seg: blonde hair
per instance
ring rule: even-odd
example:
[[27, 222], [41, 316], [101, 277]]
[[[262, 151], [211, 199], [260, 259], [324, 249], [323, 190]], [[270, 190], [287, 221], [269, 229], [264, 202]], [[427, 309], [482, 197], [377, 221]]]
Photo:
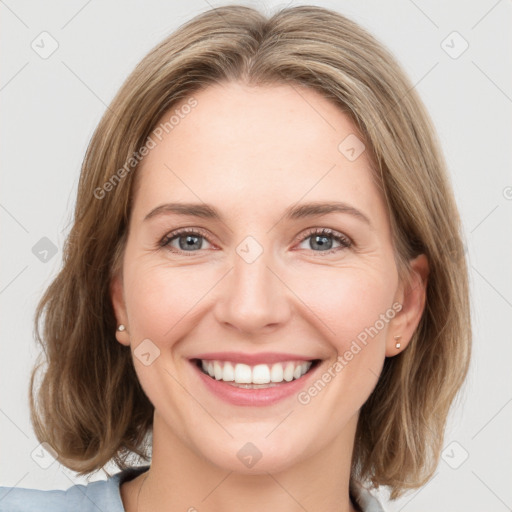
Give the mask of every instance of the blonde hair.
[[[360, 411], [352, 462], [352, 478], [391, 488], [391, 500], [429, 480], [439, 461], [448, 412], [467, 374], [471, 349], [471, 335], [468, 282], [460, 221], [439, 143], [426, 110], [409, 80], [387, 50], [360, 26], [332, 10], [309, 6], [285, 8], [268, 18], [250, 7], [229, 5], [204, 12], [185, 24], [154, 48], [134, 69], [104, 114], [87, 149], [80, 176], [73, 224], [64, 248], [63, 267], [42, 297], [35, 315], [35, 336], [45, 352], [47, 367], [36, 393], [33, 389], [40, 362], [32, 370], [30, 386], [31, 419], [38, 439], [49, 443], [56, 450], [62, 463], [82, 475], [101, 469], [111, 459], [123, 470], [131, 453], [147, 459], [147, 436], [151, 433], [154, 408], [138, 382], [129, 348], [115, 340], [116, 321], [108, 290], [113, 276], [120, 270], [131, 209], [137, 165], [127, 169], [125, 163], [145, 145], [153, 129], [168, 110], [210, 84], [234, 81], [256, 86], [284, 84], [307, 86], [334, 102], [350, 116], [370, 152], [375, 178], [387, 201], [400, 276], [406, 279], [409, 260], [422, 252], [428, 258], [430, 271], [425, 310], [408, 348], [395, 357], [387, 358], [375, 389]], [[38, 328], [42, 317], [44, 321], [42, 337]]]

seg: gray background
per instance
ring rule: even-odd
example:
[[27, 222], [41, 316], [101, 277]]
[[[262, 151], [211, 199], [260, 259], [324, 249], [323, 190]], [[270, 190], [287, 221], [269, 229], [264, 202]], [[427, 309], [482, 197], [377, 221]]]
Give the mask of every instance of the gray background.
[[[2, 230], [0, 281], [1, 322], [0, 451], [0, 485], [54, 489], [88, 481], [44, 457], [30, 425], [27, 393], [29, 372], [38, 352], [31, 333], [35, 304], [59, 268], [62, 246], [69, 228], [81, 161], [94, 129], [106, 107], [133, 67], [154, 45], [194, 15], [224, 3], [201, 0], [180, 3], [176, 1], [20, 1], [0, 1], [0, 48], [3, 63], [0, 80], [2, 150], [1, 155], [0, 218]], [[457, 200], [464, 223], [470, 271], [474, 336], [474, 354], [470, 374], [459, 404], [453, 409], [447, 429], [444, 454], [433, 479], [424, 487], [389, 505], [384, 491], [380, 495], [388, 511], [504, 511], [512, 508], [511, 424], [512, 408], [510, 319], [512, 311], [512, 263], [511, 222], [512, 205], [511, 140], [512, 83], [511, 34], [512, 2], [488, 0], [478, 2], [402, 0], [392, 2], [340, 1], [306, 2], [335, 9], [365, 26], [394, 53], [407, 72], [431, 114], [443, 146]], [[30, 46], [40, 44], [43, 30], [59, 43], [56, 52], [44, 59]], [[271, 12], [291, 3], [242, 2]], [[89, 480], [106, 478], [101, 471]], [[42, 251], [55, 245], [56, 254]], [[45, 50], [51, 48], [49, 39], [45, 39]], [[460, 56], [465, 41], [470, 45]]]

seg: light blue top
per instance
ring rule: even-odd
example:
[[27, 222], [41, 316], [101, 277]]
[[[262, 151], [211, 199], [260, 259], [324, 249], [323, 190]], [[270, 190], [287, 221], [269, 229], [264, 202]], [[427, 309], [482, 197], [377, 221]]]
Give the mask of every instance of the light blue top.
[[[130, 467], [113, 475], [106, 480], [91, 482], [85, 485], [81, 484], [75, 485], [66, 490], [42, 490], [22, 488], [0, 487], [0, 512], [125, 512], [122, 501], [120, 491], [120, 484], [132, 479], [148, 469], [149, 465], [137, 467]], [[353, 499], [360, 507], [362, 512], [385, 512], [378, 500], [366, 489], [359, 485], [353, 488]]]

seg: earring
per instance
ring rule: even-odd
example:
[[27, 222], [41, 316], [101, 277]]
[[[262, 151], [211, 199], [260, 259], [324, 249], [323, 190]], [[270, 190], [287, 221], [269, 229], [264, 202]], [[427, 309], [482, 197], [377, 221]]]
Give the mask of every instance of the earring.
[[122, 324], [121, 323], [118, 327], [118, 331], [123, 331], [125, 330], [125, 326]]
[[401, 346], [401, 345], [399, 341], [401, 338], [401, 336], [394, 336], [394, 338], [396, 342], [395, 346], [398, 350]]

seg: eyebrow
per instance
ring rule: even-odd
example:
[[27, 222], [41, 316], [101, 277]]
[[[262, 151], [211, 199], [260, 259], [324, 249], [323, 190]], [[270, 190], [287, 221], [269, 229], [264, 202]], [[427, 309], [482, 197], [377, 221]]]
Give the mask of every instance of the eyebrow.
[[[350, 215], [366, 223], [371, 227], [371, 222], [367, 215], [349, 204], [342, 202], [310, 202], [295, 205], [286, 209], [282, 216], [288, 220], [294, 220], [324, 215], [332, 213], [342, 213]], [[176, 215], [191, 216], [224, 222], [223, 216], [211, 205], [204, 203], [167, 203], [156, 207], [152, 210], [144, 217], [144, 222], [158, 216], [174, 214]]]

